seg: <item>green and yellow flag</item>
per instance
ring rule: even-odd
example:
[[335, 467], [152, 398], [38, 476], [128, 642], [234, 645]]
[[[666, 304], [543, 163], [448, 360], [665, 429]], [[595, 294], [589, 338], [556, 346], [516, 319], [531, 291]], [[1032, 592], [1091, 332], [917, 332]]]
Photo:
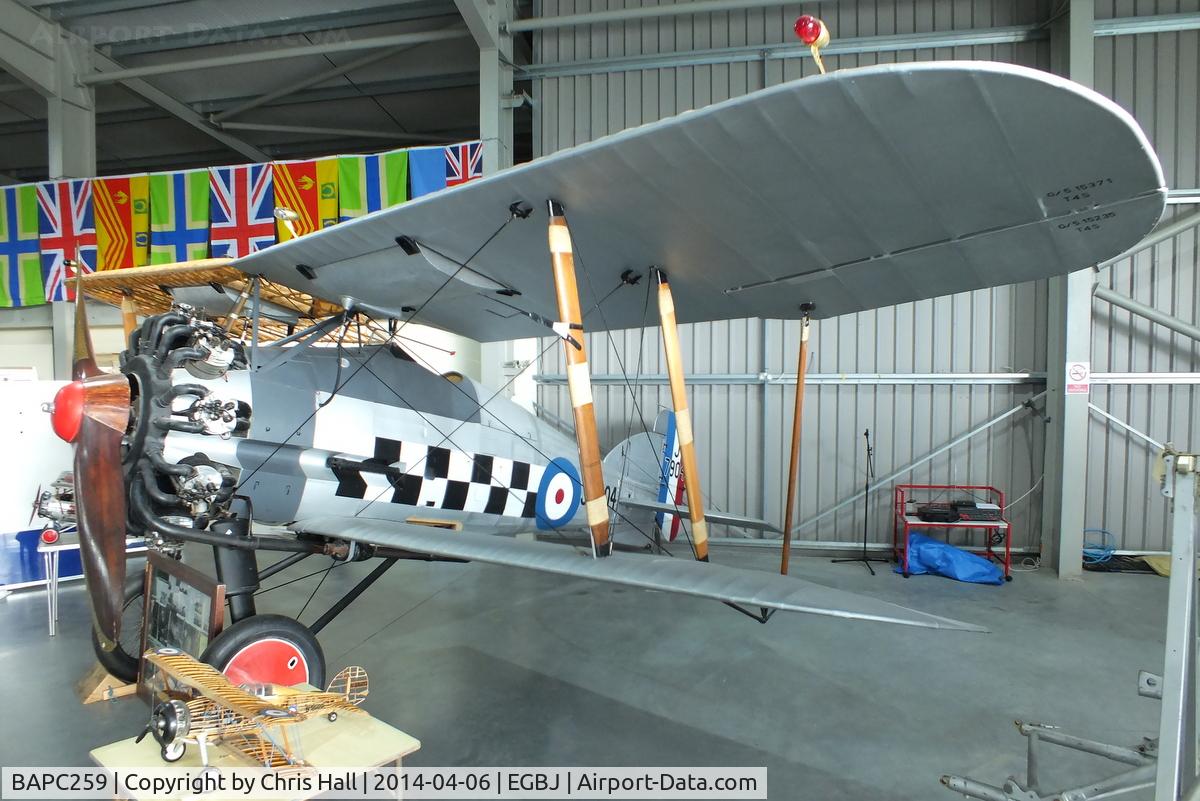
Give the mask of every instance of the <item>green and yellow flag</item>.
[[408, 153], [404, 149], [383, 154], [364, 156], [343, 156], [338, 158], [339, 178], [339, 199], [340, 217], [342, 221], [359, 217], [378, 210], [407, 201], [408, 167]]
[[0, 193], [0, 308], [40, 305], [46, 303], [40, 256], [38, 203], [35, 184], [4, 187]]
[[138, 175], [93, 180], [95, 217], [99, 254], [98, 270], [120, 269], [146, 265], [149, 261], [149, 175]]
[[209, 249], [209, 216], [210, 182], [208, 169], [149, 175], [150, 217], [150, 264], [165, 264], [207, 258]]

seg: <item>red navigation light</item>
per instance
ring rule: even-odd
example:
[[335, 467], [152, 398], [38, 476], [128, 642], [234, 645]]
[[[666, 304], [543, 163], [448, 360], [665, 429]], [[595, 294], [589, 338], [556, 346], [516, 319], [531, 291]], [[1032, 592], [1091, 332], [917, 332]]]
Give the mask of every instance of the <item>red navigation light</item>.
[[56, 394], [51, 411], [51, 421], [53, 429], [60, 438], [67, 442], [74, 442], [79, 432], [82, 420], [85, 392], [84, 384], [80, 381], [74, 381], [62, 387]]
[[58, 542], [60, 538], [60, 534], [55, 528], [46, 528], [41, 533], [40, 538], [43, 543], [47, 545], [52, 545]]
[[821, 36], [823, 25], [821, 21], [814, 16], [806, 14], [798, 17], [794, 25], [794, 31], [798, 38], [806, 45], [811, 46], [818, 42]]

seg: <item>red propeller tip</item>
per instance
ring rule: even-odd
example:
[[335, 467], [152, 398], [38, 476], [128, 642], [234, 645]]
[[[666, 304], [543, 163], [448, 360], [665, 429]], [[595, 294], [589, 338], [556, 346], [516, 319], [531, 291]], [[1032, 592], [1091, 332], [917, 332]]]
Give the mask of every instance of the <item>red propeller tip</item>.
[[85, 393], [83, 381], [74, 381], [60, 388], [55, 397], [51, 411], [51, 421], [53, 429], [60, 438], [67, 442], [74, 442], [78, 436], [82, 422]]
[[794, 25], [794, 31], [798, 38], [806, 45], [810, 46], [817, 42], [821, 35], [822, 29], [822, 24], [819, 19], [811, 15], [805, 15], [798, 17]]

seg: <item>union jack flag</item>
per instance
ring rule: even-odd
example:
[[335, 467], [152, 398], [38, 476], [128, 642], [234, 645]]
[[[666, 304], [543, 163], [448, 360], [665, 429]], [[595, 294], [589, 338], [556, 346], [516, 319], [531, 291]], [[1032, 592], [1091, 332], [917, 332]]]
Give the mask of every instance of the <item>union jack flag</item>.
[[482, 142], [475, 142], [445, 147], [446, 167], [446, 183], [447, 187], [458, 185], [473, 179], [482, 177]]
[[65, 263], [81, 259], [80, 269], [86, 274], [94, 271], [97, 264], [97, 240], [94, 222], [92, 183], [89, 179], [40, 183], [37, 187], [41, 260], [47, 301], [74, 300], [74, 288], [69, 279], [75, 278], [75, 270]]
[[211, 221], [210, 232], [212, 257], [243, 257], [274, 244], [276, 235], [272, 170], [268, 164], [251, 165], [210, 169], [211, 205]]

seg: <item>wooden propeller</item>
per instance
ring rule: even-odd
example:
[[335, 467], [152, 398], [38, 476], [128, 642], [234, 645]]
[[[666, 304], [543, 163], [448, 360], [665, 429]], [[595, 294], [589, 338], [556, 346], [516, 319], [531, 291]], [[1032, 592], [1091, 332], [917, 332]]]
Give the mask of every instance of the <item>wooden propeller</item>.
[[73, 375], [75, 380], [58, 391], [51, 414], [54, 430], [62, 439], [75, 444], [74, 477], [81, 559], [92, 608], [94, 625], [101, 645], [110, 650], [116, 647], [119, 632], [125, 572], [126, 496], [121, 460], [121, 441], [129, 422], [131, 394], [128, 379], [123, 375], [110, 375], [100, 370], [94, 358], [79, 271], [76, 281], [76, 304]]

